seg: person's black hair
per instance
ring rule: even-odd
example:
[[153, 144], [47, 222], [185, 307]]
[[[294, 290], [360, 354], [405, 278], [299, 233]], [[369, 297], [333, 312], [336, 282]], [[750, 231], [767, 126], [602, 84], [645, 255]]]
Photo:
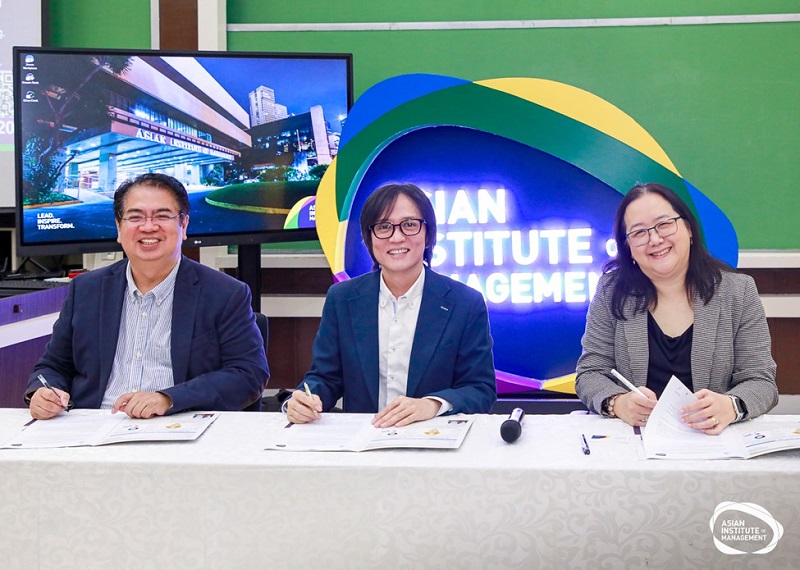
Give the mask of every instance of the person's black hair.
[[117, 189], [114, 195], [114, 213], [117, 220], [121, 220], [124, 212], [125, 204], [125, 196], [133, 187], [140, 186], [162, 188], [169, 191], [175, 198], [179, 210], [179, 214], [182, 218], [189, 214], [190, 208], [188, 194], [183, 184], [173, 177], [162, 173], [145, 173], [133, 179], [130, 179], [122, 183]]
[[380, 187], [369, 196], [362, 209], [360, 219], [360, 227], [363, 240], [373, 261], [373, 270], [379, 269], [379, 264], [373, 253], [373, 236], [370, 226], [379, 222], [384, 221], [396, 202], [400, 194], [407, 196], [416, 206], [425, 224], [425, 249], [423, 255], [423, 259], [426, 264], [430, 265], [436, 240], [437, 227], [434, 209], [429, 199], [420, 188], [413, 184], [396, 184], [392, 183]]
[[623, 310], [628, 297], [636, 298], [635, 313], [657, 307], [657, 292], [653, 283], [634, 262], [626, 236], [626, 230], [624, 217], [627, 208], [635, 200], [648, 193], [658, 194], [668, 202], [685, 223], [691, 232], [689, 263], [685, 281], [687, 295], [690, 299], [696, 295], [706, 304], [711, 300], [722, 278], [722, 271], [735, 271], [729, 266], [710, 255], [703, 242], [699, 225], [692, 211], [680, 197], [672, 189], [657, 183], [640, 183], [629, 190], [617, 208], [614, 223], [614, 236], [617, 246], [617, 256], [606, 263], [603, 268], [603, 272], [615, 271], [611, 304], [612, 313], [616, 319], [625, 320]]

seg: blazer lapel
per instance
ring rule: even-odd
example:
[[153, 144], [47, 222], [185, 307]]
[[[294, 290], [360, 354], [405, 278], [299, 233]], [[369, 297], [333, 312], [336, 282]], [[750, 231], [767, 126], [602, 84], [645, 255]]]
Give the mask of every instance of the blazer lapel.
[[450, 286], [431, 270], [425, 269], [426, 273], [421, 304], [410, 359], [407, 386], [407, 395], [413, 395], [421, 381], [435, 352], [449, 320], [454, 304], [453, 300], [448, 298], [447, 294], [450, 290]]
[[698, 296], [694, 300], [694, 320], [692, 340], [691, 362], [693, 390], [697, 391], [709, 387], [717, 331], [716, 325], [719, 321], [720, 307], [720, 296], [716, 294], [706, 306]]
[[98, 384], [98, 407], [102, 401], [112, 369], [120, 332], [121, 313], [123, 309], [125, 295], [127, 294], [126, 263], [120, 263], [116, 270], [104, 277], [99, 296], [99, 310], [100, 320], [98, 324], [99, 334], [99, 350], [100, 376]]
[[371, 401], [377, 408], [379, 395], [379, 329], [378, 318], [379, 286], [380, 274], [376, 271], [370, 278], [363, 281], [350, 298], [347, 306], [350, 319], [350, 324], [355, 340], [355, 348], [361, 367], [362, 377]]
[[619, 322], [623, 327], [626, 340], [628, 355], [631, 367], [631, 382], [635, 379], [642, 379], [642, 383], [646, 382], [648, 373], [649, 355], [647, 320], [647, 311], [635, 313], [626, 320]]
[[177, 384], [186, 381], [188, 377], [188, 369], [191, 344], [194, 337], [194, 327], [198, 302], [202, 287], [194, 269], [186, 258], [182, 258], [177, 274], [174, 288], [171, 332], [171, 357], [173, 373], [173, 382]]

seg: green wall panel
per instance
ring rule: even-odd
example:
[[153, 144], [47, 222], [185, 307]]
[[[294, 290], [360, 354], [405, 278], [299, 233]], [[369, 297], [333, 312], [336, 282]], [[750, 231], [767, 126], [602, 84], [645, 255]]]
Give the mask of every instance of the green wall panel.
[[[435, 73], [470, 79], [516, 76], [539, 77], [570, 83], [599, 95], [633, 116], [659, 141], [684, 176], [720, 206], [735, 225], [742, 249], [800, 249], [800, 233], [796, 225], [800, 194], [792, 183], [800, 178], [797, 156], [800, 140], [800, 23], [647, 27], [359, 32], [228, 32], [228, 50], [353, 52], [356, 96], [383, 79], [405, 73]], [[454, 0], [446, 3], [415, 0], [399, 3], [306, 1], [300, 4], [265, 2], [261, 0], [227, 0], [228, 23], [319, 22], [377, 22], [552, 19], [800, 13], [798, 0], [733, 0], [723, 1], [663, 0], [641, 3], [619, 0], [560, 2], [549, 0]], [[82, 47], [143, 48], [150, 47], [150, 0], [49, 0], [50, 45]]]
[[369, 2], [332, 2], [328, 0], [305, 0], [301, 2], [272, 2], [261, 0], [227, 0], [228, 23], [327, 22], [393, 22], [563, 19], [729, 15], [734, 14], [767, 14], [796, 12], [799, 6], [797, 0], [649, 0], [645, 2], [634, 2], [630, 0], [456, 0], [406, 0], [399, 2], [376, 0]]
[[228, 32], [228, 50], [353, 52], [354, 56], [355, 91], [357, 95], [384, 78], [407, 73], [438, 73], [472, 80], [514, 76], [547, 78], [571, 84], [599, 95], [634, 117], [657, 139], [684, 176], [720, 206], [736, 227], [742, 249], [800, 249], [800, 235], [796, 221], [800, 206], [800, 193], [788, 181], [799, 179], [800, 112], [800, 23], [557, 29], [327, 32]]
[[49, 41], [51, 46], [66, 47], [135, 48], [144, 49], [150, 48], [150, 0], [49, 0]]

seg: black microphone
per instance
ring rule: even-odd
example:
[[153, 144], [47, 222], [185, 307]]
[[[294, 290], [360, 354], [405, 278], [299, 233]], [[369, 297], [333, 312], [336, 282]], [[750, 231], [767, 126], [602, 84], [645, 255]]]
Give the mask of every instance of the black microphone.
[[524, 411], [520, 408], [515, 408], [510, 415], [508, 419], [501, 424], [500, 433], [503, 440], [509, 443], [515, 442], [520, 436], [522, 432], [522, 427], [521, 422], [524, 416]]

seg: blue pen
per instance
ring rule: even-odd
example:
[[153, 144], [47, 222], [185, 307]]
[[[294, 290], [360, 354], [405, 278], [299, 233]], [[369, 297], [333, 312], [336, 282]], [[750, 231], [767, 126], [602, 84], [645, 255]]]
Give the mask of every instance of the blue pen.
[[581, 434], [582, 442], [582, 450], [585, 455], [589, 455], [591, 452], [588, 442], [587, 442], [585, 434]]
[[[38, 379], [43, 385], [47, 389], [51, 390], [58, 398], [61, 402], [61, 397], [45, 378], [44, 378], [42, 374], [38, 375]], [[69, 411], [69, 407], [62, 405], [64, 411]]]

